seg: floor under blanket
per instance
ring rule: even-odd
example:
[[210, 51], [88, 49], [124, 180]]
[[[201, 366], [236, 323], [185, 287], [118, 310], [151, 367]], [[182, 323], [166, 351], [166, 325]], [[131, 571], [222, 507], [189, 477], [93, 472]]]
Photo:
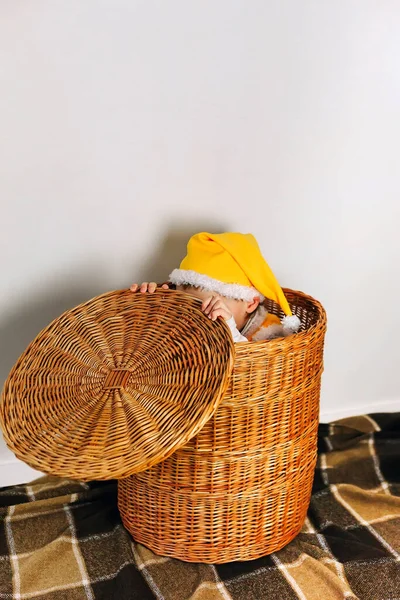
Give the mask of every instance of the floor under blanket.
[[30, 484], [0, 489], [0, 599], [19, 600], [148, 600], [156, 598], [164, 600], [332, 600], [337, 599], [400, 600], [400, 413], [383, 413], [346, 419], [330, 425], [319, 425], [319, 458], [315, 476], [313, 494], [307, 518], [302, 531], [288, 546], [276, 553], [254, 561], [219, 565], [192, 564], [157, 556], [143, 546], [134, 543], [122, 526], [116, 505], [116, 482], [79, 483], [56, 478], [45, 477]]

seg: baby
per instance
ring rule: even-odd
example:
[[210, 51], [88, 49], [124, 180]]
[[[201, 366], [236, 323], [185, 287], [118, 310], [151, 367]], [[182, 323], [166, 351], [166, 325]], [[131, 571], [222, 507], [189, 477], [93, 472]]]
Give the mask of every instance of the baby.
[[[195, 235], [188, 241], [187, 254], [178, 269], [174, 269], [168, 279], [176, 288], [202, 300], [202, 311], [212, 320], [222, 318], [227, 322], [235, 342], [257, 341], [286, 336], [296, 332], [301, 324], [298, 317], [292, 315], [291, 310], [280, 286], [261, 253], [256, 240], [252, 234], [230, 233], [214, 234], [202, 232]], [[281, 323], [277, 316], [270, 314], [262, 304], [266, 297], [278, 303], [286, 315]], [[153, 293], [157, 286], [154, 282], [140, 284], [133, 284], [130, 289], [136, 291]], [[163, 288], [170, 287], [164, 283]]]

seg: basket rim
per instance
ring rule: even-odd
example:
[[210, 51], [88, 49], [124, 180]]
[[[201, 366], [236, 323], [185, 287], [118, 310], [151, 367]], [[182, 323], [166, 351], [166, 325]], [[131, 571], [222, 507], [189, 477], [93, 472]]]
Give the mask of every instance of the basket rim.
[[[305, 330], [300, 331], [295, 334], [296, 341], [301, 341], [305, 339], [318, 328], [321, 327], [325, 330], [327, 325], [327, 314], [321, 302], [312, 296], [302, 291], [286, 287], [281, 288], [285, 294], [292, 294], [309, 302], [313, 307], [317, 309], [318, 315], [318, 319], [312, 326]], [[275, 338], [268, 341], [268, 346], [276, 348], [278, 344], [283, 345], [291, 344], [290, 343], [293, 336], [287, 336], [289, 337]], [[266, 340], [254, 341], [256, 340], [248, 341], [246, 342], [236, 342], [235, 344], [238, 348], [242, 349], [250, 344], [250, 347], [258, 347], [261, 345], [266, 345]], [[193, 298], [188, 292], [181, 292], [173, 288], [169, 288], [169, 290], [160, 288], [164, 292], [174, 291], [178, 293], [185, 293], [189, 295]], [[156, 285], [160, 286], [163, 284], [158, 284]]]
[[[312, 296], [301, 291], [288, 288], [282, 288], [283, 292], [296, 295], [296, 296], [308, 301], [317, 309], [318, 315], [318, 319], [312, 326], [305, 330], [300, 331], [291, 336], [271, 339], [267, 341], [270, 348], [277, 348], [279, 345], [284, 346], [289, 346], [294, 338], [299, 342], [304, 341], [318, 328], [321, 328], [325, 331], [327, 324], [327, 316], [326, 311], [320, 301], [319, 301]], [[249, 344], [253, 347], [260, 347], [260, 345], [266, 345], [266, 340], [257, 341], [253, 340], [248, 342], [238, 342], [239, 349], [243, 349]]]

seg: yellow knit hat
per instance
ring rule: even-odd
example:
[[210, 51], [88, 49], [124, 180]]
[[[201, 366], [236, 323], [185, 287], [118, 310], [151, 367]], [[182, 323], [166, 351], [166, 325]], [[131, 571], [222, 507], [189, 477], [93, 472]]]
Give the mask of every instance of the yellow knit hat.
[[175, 269], [170, 275], [169, 280], [176, 285], [182, 285], [186, 284], [212, 291], [224, 296], [236, 299], [251, 301], [256, 296], [264, 296], [276, 302], [287, 316], [293, 315], [283, 292], [274, 275], [262, 255], [257, 242], [253, 235], [232, 232], [217, 234], [203, 232], [190, 237], [187, 248], [187, 255], [183, 260], [179, 269]]

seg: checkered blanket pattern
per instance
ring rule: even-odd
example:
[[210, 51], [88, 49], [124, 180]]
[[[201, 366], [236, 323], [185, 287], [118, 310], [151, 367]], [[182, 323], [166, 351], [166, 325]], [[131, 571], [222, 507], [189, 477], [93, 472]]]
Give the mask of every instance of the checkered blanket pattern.
[[319, 457], [315, 475], [312, 499], [305, 524], [300, 534], [280, 552], [252, 561], [216, 565], [192, 564], [156, 555], [146, 548], [133, 542], [123, 527], [117, 510], [115, 482], [96, 482], [84, 483], [51, 477], [44, 477], [29, 484], [0, 489], [0, 600], [151, 600], [329, 600], [350, 599], [373, 600], [400, 600], [400, 413], [382, 413], [345, 419], [319, 428]]

